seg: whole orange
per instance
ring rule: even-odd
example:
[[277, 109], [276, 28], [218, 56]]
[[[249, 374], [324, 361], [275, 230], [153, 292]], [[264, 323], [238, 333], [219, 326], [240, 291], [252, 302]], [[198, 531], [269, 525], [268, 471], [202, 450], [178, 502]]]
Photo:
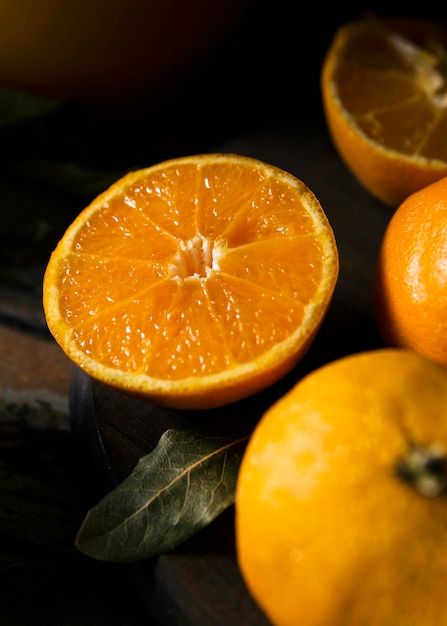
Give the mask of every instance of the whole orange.
[[236, 533], [238, 563], [249, 590], [274, 626], [432, 626], [447, 623], [447, 604], [445, 600], [445, 582], [447, 575], [447, 501], [445, 497], [447, 450], [447, 369], [412, 351], [403, 349], [381, 349], [349, 356], [324, 366], [308, 375], [265, 413], [252, 435], [241, 464], [236, 493]]
[[378, 256], [374, 284], [374, 308], [379, 329], [386, 344], [411, 348], [447, 366], [447, 177], [410, 196], [398, 207], [386, 229]]

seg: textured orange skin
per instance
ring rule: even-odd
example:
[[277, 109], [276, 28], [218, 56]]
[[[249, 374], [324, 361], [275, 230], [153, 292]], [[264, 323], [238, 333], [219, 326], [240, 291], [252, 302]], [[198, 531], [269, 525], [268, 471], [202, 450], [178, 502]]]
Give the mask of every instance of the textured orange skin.
[[342, 103], [339, 99], [336, 87], [333, 82], [335, 68], [349, 34], [349, 26], [339, 30], [324, 60], [321, 77], [321, 87], [324, 110], [329, 131], [335, 147], [347, 167], [368, 192], [378, 199], [394, 208], [400, 205], [409, 195], [447, 175], [447, 164], [440, 161], [429, 161], [421, 157], [407, 157], [397, 152], [386, 149], [366, 136], [356, 125], [355, 121], [344, 108]]
[[396, 465], [406, 454], [411, 443], [426, 445], [437, 443], [447, 449], [447, 370], [412, 351], [397, 349], [384, 349], [350, 356], [325, 366], [307, 376], [265, 414], [254, 431], [241, 465], [236, 492], [236, 533], [238, 563], [249, 590], [274, 626], [434, 626], [447, 623], [447, 604], [445, 600], [445, 582], [447, 574], [447, 501], [443, 495], [428, 499], [396, 475]]
[[410, 348], [447, 366], [447, 177], [412, 195], [400, 205], [390, 221], [383, 238], [377, 261], [374, 289], [374, 305], [377, 322], [385, 344]]

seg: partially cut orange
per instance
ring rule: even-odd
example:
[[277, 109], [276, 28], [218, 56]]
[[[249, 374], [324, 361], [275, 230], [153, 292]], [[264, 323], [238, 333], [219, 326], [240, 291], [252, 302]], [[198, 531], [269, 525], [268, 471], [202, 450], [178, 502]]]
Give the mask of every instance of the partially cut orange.
[[43, 301], [48, 327], [67, 355], [89, 375], [115, 387], [162, 405], [188, 409], [216, 407], [244, 398], [267, 387], [291, 370], [309, 347], [328, 309], [338, 276], [338, 252], [332, 228], [318, 200], [303, 182], [281, 169], [253, 159], [231, 154], [207, 154], [170, 160], [126, 175], [93, 201], [68, 228], [52, 255], [45, 272]]
[[339, 28], [324, 59], [321, 78], [322, 96], [327, 123], [336, 149], [352, 173], [369, 192], [387, 204], [396, 207], [410, 194], [447, 175], [447, 33], [441, 25], [435, 22], [404, 19], [380, 19], [372, 17], [348, 23]]

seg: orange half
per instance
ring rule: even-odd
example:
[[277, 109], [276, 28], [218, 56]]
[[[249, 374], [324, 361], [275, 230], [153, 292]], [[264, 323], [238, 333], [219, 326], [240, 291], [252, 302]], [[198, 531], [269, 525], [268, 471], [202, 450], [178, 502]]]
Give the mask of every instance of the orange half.
[[126, 175], [93, 201], [70, 225], [50, 258], [44, 277], [43, 294], [44, 309], [49, 329], [66, 354], [84, 371], [107, 384], [162, 405], [188, 409], [211, 408], [239, 400], [261, 390], [285, 375], [306, 352], [323, 320], [332, 297], [338, 274], [338, 252], [333, 232], [320, 203], [304, 183], [287, 172], [254, 159], [231, 154], [207, 154], [170, 160]]
[[324, 59], [321, 78], [322, 95], [326, 119], [335, 147], [347, 166], [363, 186], [373, 195], [394, 208], [412, 193], [447, 175], [447, 32], [436, 22], [402, 19], [378, 19], [371, 17], [348, 23], [339, 28]]

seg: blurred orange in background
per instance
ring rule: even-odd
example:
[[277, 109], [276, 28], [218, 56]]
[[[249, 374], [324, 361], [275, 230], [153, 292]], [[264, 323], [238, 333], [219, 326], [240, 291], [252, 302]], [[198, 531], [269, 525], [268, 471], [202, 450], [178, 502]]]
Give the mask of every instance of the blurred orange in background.
[[163, 85], [172, 75], [186, 67], [228, 33], [242, 15], [250, 0], [129, 0], [77, 0], [73, 2], [62, 0], [0, 0], [0, 87], [10, 87], [49, 96], [93, 102], [123, 102], [153, 90], [154, 85]]

